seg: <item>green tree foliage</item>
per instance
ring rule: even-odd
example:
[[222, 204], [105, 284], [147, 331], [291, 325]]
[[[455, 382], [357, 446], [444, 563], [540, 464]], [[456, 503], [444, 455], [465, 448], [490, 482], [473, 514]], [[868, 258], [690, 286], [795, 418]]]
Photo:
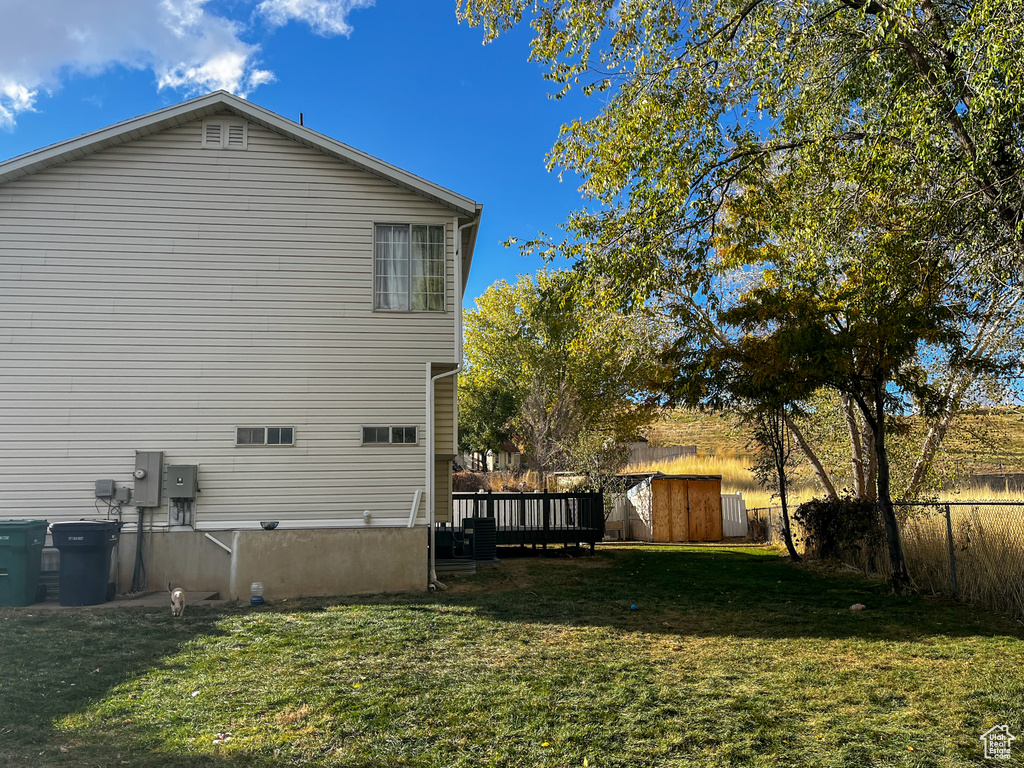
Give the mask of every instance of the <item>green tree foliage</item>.
[[684, 276], [697, 284], [721, 208], [740, 177], [750, 169], [790, 157], [838, 159], [876, 179], [900, 180], [878, 191], [933, 203], [932, 214], [952, 215], [992, 245], [1007, 245], [1019, 256], [1024, 205], [1021, 141], [1024, 80], [1019, 73], [1024, 25], [1024, 8], [1018, 0], [964, 4], [950, 0], [690, 0], [459, 0], [459, 14], [491, 37], [529, 18], [535, 31], [531, 58], [548, 66], [548, 77], [564, 90], [579, 83], [586, 93], [603, 92], [604, 107], [596, 117], [566, 125], [550, 162], [581, 174], [584, 193], [603, 204], [597, 211], [577, 213], [570, 222], [582, 238], [577, 249], [642, 286], [667, 277], [670, 287], [679, 285], [675, 267], [688, 266]]
[[465, 313], [465, 370], [459, 377], [460, 438], [465, 449], [487, 450], [513, 435], [542, 469], [552, 468], [570, 453], [570, 444], [581, 433], [595, 433], [618, 443], [629, 439], [653, 417], [654, 407], [649, 400], [664, 376], [657, 357], [663, 341], [656, 318], [645, 310], [623, 313], [615, 309], [610, 291], [594, 283], [581, 284], [573, 272], [543, 270], [535, 276], [521, 276], [515, 284], [499, 281], [476, 300], [476, 308]]
[[[729, 248], [759, 248], [761, 265], [795, 257], [830, 240], [846, 250], [837, 260], [856, 260], [860, 241], [887, 237], [946, 256], [956, 265], [947, 279], [975, 287], [972, 312], [961, 317], [959, 332], [974, 357], [1003, 352], [1018, 339], [1023, 298], [1020, 281], [1024, 195], [1021, 111], [1024, 107], [1024, 80], [1019, 72], [1024, 34], [1024, 7], [1019, 1], [964, 4], [948, 0], [813, 0], [806, 2], [739, 0], [460, 0], [459, 13], [491, 38], [528, 19], [535, 30], [531, 58], [548, 66], [548, 76], [563, 92], [577, 85], [602, 97], [598, 116], [566, 125], [549, 158], [551, 166], [574, 171], [582, 180], [582, 192], [598, 204], [570, 215], [565, 242], [534, 241], [529, 248], [576, 257], [591, 271], [610, 277], [636, 300], [664, 299], [693, 331], [720, 337], [717, 312], [760, 275], [757, 257], [732, 258]], [[941, 352], [923, 341], [917, 360], [918, 376], [926, 373], [943, 406], [932, 412], [905, 491], [913, 497], [925, 486], [936, 452], [958, 411], [978, 385], [978, 370], [948, 368]], [[851, 429], [851, 460], [861, 492], [870, 493], [871, 436]], [[843, 265], [824, 257], [810, 266], [824, 274]], [[848, 398], [844, 412], [869, 432], [870, 428]], [[800, 441], [810, 460], [820, 470], [812, 448]], [[825, 472], [817, 472], [834, 497]]]

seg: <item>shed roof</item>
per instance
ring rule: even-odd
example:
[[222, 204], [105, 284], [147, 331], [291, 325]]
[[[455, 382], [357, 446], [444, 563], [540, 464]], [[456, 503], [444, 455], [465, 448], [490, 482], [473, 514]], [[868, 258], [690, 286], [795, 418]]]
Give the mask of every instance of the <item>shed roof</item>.
[[640, 472], [622, 473], [616, 476], [627, 478], [648, 478], [671, 479], [712, 480], [722, 480], [722, 475], [692, 474], [666, 474], [659, 471], [652, 471], [650, 472]]

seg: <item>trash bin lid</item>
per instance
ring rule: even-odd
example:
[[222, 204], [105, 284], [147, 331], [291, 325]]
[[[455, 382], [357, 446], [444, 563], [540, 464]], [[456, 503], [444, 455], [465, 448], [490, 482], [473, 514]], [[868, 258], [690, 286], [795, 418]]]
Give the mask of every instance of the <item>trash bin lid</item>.
[[0, 521], [0, 547], [17, 547], [41, 545], [45, 541], [47, 520], [20, 520], [6, 520]]
[[121, 525], [121, 521], [98, 521], [82, 520], [78, 521], [55, 522], [50, 526], [53, 537], [54, 546], [58, 548], [80, 546], [95, 546], [112, 543], [118, 541]]

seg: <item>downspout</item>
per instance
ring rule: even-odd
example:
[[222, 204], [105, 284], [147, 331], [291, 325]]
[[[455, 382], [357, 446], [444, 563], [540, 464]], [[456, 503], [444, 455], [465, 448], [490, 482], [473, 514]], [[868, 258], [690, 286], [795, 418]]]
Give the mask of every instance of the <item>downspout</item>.
[[446, 586], [437, 579], [435, 566], [436, 558], [435, 537], [436, 515], [435, 492], [435, 445], [434, 422], [435, 400], [434, 395], [436, 382], [441, 379], [456, 375], [463, 370], [462, 305], [463, 296], [462, 273], [462, 230], [479, 224], [479, 210], [474, 219], [465, 225], [459, 226], [457, 217], [453, 219], [454, 239], [455, 285], [455, 319], [454, 342], [456, 367], [452, 370], [431, 377], [431, 362], [426, 362], [427, 394], [426, 484], [427, 491], [426, 498], [428, 517], [428, 587], [446, 589]]

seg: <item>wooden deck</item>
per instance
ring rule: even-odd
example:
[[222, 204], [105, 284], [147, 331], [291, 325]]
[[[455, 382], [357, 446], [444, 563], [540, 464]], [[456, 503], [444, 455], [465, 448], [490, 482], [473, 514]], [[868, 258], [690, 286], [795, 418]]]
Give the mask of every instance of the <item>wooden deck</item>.
[[487, 517], [495, 520], [498, 546], [538, 546], [545, 547], [549, 544], [588, 544], [592, 547], [604, 537], [605, 517], [603, 495], [599, 493], [460, 493], [453, 493], [453, 514], [451, 523], [441, 528], [441, 537], [453, 539], [457, 545], [465, 518]]

